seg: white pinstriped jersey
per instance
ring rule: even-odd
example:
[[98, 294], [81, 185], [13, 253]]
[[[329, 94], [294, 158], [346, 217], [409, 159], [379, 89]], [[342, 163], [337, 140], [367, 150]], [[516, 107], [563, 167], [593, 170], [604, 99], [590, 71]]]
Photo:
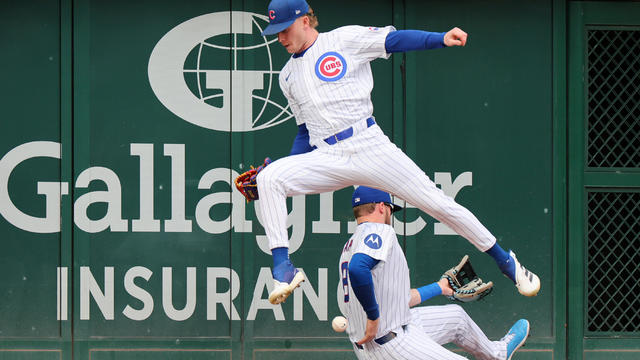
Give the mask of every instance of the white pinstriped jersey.
[[373, 79], [369, 62], [377, 58], [387, 58], [391, 55], [385, 50], [385, 40], [388, 33], [396, 29], [392, 26], [381, 28], [357, 26], [353, 25], [339, 28], [326, 33], [320, 33], [314, 44], [306, 50], [302, 56], [292, 56], [282, 69], [279, 78], [280, 87], [287, 99], [298, 124], [306, 123], [309, 132], [311, 145], [316, 145], [324, 139], [351, 126], [358, 121], [371, 117], [373, 113], [373, 106], [370, 95], [373, 87]]
[[353, 255], [357, 253], [363, 253], [381, 261], [371, 270], [372, 274], [375, 296], [379, 306], [380, 314], [380, 321], [376, 338], [386, 335], [390, 331], [397, 329], [411, 321], [411, 313], [408, 305], [410, 300], [410, 284], [409, 271], [405, 256], [398, 242], [395, 231], [387, 224], [366, 222], [359, 225], [353, 235], [345, 245], [340, 260], [340, 271], [342, 284], [345, 291], [344, 298], [338, 302], [341, 311], [348, 319], [347, 333], [352, 341], [357, 341], [364, 337], [367, 319], [366, 314], [358, 300], [353, 293], [350, 280], [348, 276], [348, 265]]

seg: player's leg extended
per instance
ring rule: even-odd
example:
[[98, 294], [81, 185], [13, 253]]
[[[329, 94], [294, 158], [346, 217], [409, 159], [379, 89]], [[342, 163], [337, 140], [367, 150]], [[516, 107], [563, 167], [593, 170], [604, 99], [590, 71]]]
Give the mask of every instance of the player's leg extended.
[[299, 284], [304, 281], [304, 277], [289, 260], [288, 253], [289, 243], [287, 229], [287, 215], [286, 198], [295, 195], [317, 193], [335, 190], [347, 186], [342, 179], [332, 174], [340, 173], [341, 160], [318, 150], [311, 152], [279, 159], [263, 169], [259, 174], [257, 180], [259, 199], [255, 204], [260, 214], [259, 218], [265, 230], [272, 252], [274, 263], [272, 272], [275, 285], [269, 296], [269, 301], [275, 305], [284, 301]]
[[405, 199], [443, 223], [468, 240], [481, 251], [486, 253], [493, 257], [501, 270], [508, 278], [512, 280], [521, 294], [527, 296], [536, 296], [540, 288], [540, 282], [539, 277], [520, 264], [513, 252], [506, 253], [496, 242], [495, 238], [468, 209], [457, 203], [440, 189], [405, 155], [405, 156], [413, 165], [407, 169], [413, 169], [413, 173], [420, 181], [416, 190], [417, 196], [410, 200], [404, 197], [413, 193], [413, 191], [406, 191], [408, 187], [400, 188], [406, 193], [402, 194], [398, 193], [401, 198]]
[[366, 351], [369, 359], [414, 360], [464, 360], [466, 358], [448, 350], [425, 334], [420, 327], [414, 324], [409, 324], [405, 330], [397, 330], [397, 337], [383, 345], [371, 344], [365, 344]]
[[472, 355], [477, 359], [490, 359], [501, 360], [506, 358], [507, 350], [507, 343], [500, 341], [491, 341], [477, 325], [459, 305], [451, 304], [453, 305], [431, 306], [427, 306], [415, 307], [411, 309], [412, 320], [417, 323], [429, 337], [439, 344], [454, 343]]
[[515, 283], [519, 292], [526, 296], [535, 296], [540, 289], [540, 280], [536, 275], [520, 265], [513, 252], [508, 253], [501, 249], [494, 237], [469, 210], [457, 203], [434, 184], [424, 172], [405, 154], [393, 144], [389, 142], [372, 148], [376, 161], [363, 161], [362, 171], [367, 172], [372, 181], [363, 185], [372, 186], [399, 196], [449, 227], [469, 241], [482, 252], [486, 252], [494, 258], [503, 273]]
[[289, 243], [286, 223], [288, 214], [286, 204], [287, 197], [304, 194], [314, 194], [337, 190], [350, 185], [344, 177], [340, 177], [341, 169], [345, 161], [323, 152], [319, 149], [308, 153], [285, 157], [275, 161], [258, 174], [257, 183], [259, 199], [256, 203], [261, 215], [260, 221], [263, 226], [271, 248], [288, 247]]
[[362, 172], [366, 172], [371, 182], [364, 184], [389, 192], [402, 198], [451, 228], [456, 232], [471, 242], [475, 247], [484, 252], [494, 245], [496, 241], [495, 237], [486, 229], [470, 211], [457, 203], [434, 184], [424, 172], [405, 154], [390, 142], [373, 150], [373, 161], [362, 161]]

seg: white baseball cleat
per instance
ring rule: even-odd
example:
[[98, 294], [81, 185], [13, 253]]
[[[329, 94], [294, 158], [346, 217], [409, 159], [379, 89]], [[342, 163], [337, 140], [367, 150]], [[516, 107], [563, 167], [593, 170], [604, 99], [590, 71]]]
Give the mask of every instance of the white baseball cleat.
[[274, 305], [279, 304], [285, 301], [290, 294], [305, 280], [304, 276], [301, 272], [296, 269], [296, 273], [292, 280], [289, 283], [285, 282], [281, 282], [277, 280], [274, 280], [274, 290], [270, 292], [269, 297], [269, 302]]
[[516, 257], [514, 252], [510, 250], [509, 255], [513, 259], [515, 267], [515, 284], [520, 294], [524, 295], [529, 297], [536, 296], [540, 289], [540, 282], [539, 277], [532, 272], [528, 270], [522, 265], [519, 262]]

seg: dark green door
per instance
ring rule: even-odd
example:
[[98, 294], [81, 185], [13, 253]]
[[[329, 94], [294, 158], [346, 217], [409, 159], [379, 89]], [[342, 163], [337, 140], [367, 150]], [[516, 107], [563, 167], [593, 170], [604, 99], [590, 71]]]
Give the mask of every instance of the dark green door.
[[640, 3], [594, 2], [576, 2], [570, 4], [569, 43], [569, 286], [568, 317], [569, 359], [636, 359], [640, 357], [640, 301], [636, 279], [640, 274], [640, 156]]

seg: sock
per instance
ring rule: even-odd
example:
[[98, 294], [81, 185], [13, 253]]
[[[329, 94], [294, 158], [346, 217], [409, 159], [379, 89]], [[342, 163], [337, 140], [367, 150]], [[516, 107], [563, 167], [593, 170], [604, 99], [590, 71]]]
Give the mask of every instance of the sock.
[[288, 260], [289, 260], [288, 248], [286, 247], [280, 247], [270, 250], [272, 251], [273, 261], [273, 266], [274, 268], [280, 264]]
[[493, 257], [501, 271], [515, 283], [515, 265], [513, 261], [510, 261], [511, 258], [508, 252], [504, 251], [496, 242], [491, 248], [486, 251], [486, 253]]

